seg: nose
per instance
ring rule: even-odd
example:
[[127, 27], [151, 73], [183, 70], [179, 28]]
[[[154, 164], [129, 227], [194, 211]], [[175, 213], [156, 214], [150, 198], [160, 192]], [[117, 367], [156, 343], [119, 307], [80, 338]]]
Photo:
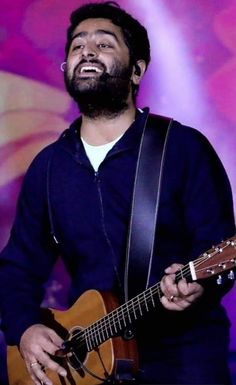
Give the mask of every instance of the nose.
[[98, 53], [97, 51], [97, 47], [93, 44], [86, 44], [83, 49], [82, 54], [83, 57], [88, 58], [92, 58], [97, 57]]

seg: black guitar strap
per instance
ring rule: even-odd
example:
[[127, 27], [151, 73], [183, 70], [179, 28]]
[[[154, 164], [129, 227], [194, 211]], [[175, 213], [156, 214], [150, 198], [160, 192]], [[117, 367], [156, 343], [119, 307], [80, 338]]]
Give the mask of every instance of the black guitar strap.
[[148, 287], [152, 261], [158, 210], [164, 161], [169, 131], [172, 124], [172, 119], [158, 115], [148, 114], [141, 140], [136, 170], [129, 230], [127, 246], [124, 283], [125, 301], [133, 297]]

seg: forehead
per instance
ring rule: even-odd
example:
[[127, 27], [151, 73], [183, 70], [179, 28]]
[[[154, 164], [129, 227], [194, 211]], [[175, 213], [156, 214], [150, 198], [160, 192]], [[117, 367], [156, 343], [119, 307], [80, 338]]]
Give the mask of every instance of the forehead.
[[120, 27], [112, 23], [112, 21], [108, 19], [100, 18], [90, 18], [92, 19], [87, 19], [83, 21], [77, 26], [73, 32], [72, 39], [75, 37], [80, 36], [92, 35], [99, 34], [109, 35], [114, 38], [119, 42], [121, 43], [125, 43], [123, 33]]

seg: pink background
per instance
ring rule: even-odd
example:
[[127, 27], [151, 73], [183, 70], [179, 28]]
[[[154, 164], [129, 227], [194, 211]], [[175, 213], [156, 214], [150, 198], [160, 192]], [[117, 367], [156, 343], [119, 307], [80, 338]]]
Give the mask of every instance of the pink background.
[[[152, 48], [152, 62], [143, 82], [139, 98], [139, 106], [149, 105], [154, 112], [171, 116], [185, 124], [196, 127], [208, 137], [214, 146], [223, 162], [230, 178], [235, 200], [236, 188], [236, 150], [236, 105], [236, 2], [232, 0], [138, 0], [121, 0], [117, 2], [142, 21], [148, 29]], [[54, 140], [77, 114], [77, 109], [64, 90], [63, 77], [59, 67], [64, 58], [65, 33], [70, 12], [84, 2], [77, 0], [17, 0], [13, 2], [1, 0], [0, 9], [0, 160], [0, 249], [5, 244], [14, 215], [16, 200], [25, 170], [36, 153], [48, 143]], [[65, 297], [63, 288], [69, 282], [59, 264], [50, 282], [46, 301], [50, 306], [63, 303]], [[232, 323], [231, 349], [236, 351], [236, 333], [235, 288], [224, 300]]]

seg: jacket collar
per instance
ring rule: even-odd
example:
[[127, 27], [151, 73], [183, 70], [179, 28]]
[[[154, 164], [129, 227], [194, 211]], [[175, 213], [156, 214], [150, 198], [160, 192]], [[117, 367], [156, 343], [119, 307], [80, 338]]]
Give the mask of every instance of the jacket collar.
[[[120, 139], [114, 146], [109, 153], [109, 157], [123, 151], [129, 150], [138, 146], [139, 146], [142, 134], [147, 118], [149, 114], [149, 108], [145, 107], [143, 110], [137, 109], [136, 118], [135, 120]], [[84, 149], [82, 142], [80, 138], [80, 129], [82, 120], [81, 116], [72, 123], [68, 129], [63, 132], [59, 139], [59, 143], [65, 150], [69, 152], [75, 157], [77, 161], [84, 163], [89, 163], [86, 155]]]

